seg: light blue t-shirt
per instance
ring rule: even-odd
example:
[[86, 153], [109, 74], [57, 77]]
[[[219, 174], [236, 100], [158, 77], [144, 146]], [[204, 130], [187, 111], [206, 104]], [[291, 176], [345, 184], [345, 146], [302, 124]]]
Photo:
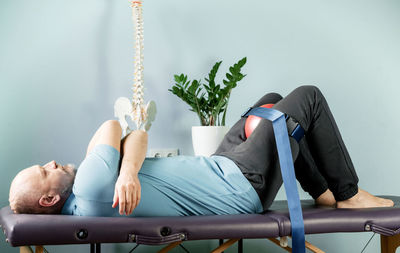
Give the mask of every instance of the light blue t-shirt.
[[[206, 157], [192, 156], [177, 156], [165, 158], [146, 158], [138, 175], [141, 186], [141, 201], [130, 216], [178, 216], [224, 214], [255, 213], [262, 212], [262, 206], [259, 198], [254, 189], [233, 161], [225, 157], [219, 156]], [[90, 154], [86, 157], [78, 168], [73, 188], [73, 192], [67, 200], [62, 210], [63, 214], [90, 216], [120, 216], [118, 207], [112, 209], [112, 203], [114, 192], [114, 188], [119, 172], [119, 163], [120, 155], [118, 151], [111, 146], [102, 144], [94, 147]]]

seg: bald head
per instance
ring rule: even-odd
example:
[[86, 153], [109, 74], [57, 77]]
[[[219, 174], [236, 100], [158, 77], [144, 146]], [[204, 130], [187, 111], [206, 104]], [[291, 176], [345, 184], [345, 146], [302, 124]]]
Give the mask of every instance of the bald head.
[[62, 166], [52, 161], [43, 166], [37, 165], [27, 168], [19, 172], [14, 179], [11, 184], [9, 196], [10, 208], [16, 213], [58, 213], [60, 212], [65, 201], [71, 192], [72, 187], [75, 175], [74, 169], [71, 165]]
[[29, 180], [30, 172], [30, 168], [20, 171], [12, 182], [10, 187], [9, 200], [11, 209], [16, 213], [37, 213], [33, 210], [37, 210], [39, 207], [37, 201], [43, 193], [35, 186], [34, 180]]

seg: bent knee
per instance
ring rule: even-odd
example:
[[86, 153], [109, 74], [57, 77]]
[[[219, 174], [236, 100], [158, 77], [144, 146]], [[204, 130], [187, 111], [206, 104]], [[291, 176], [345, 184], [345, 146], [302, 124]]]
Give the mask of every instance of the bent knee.
[[318, 95], [322, 95], [322, 93], [318, 87], [314, 85], [301, 85], [303, 86], [299, 86], [296, 90], [299, 90], [302, 94], [307, 95], [312, 95], [310, 96]]
[[283, 98], [280, 94], [275, 92], [272, 92], [267, 94], [264, 96], [269, 96], [275, 100], [279, 101], [280, 100]]
[[317, 86], [313, 85], [304, 85], [300, 86], [296, 89], [299, 89], [306, 93], [313, 93], [318, 92], [316, 93], [321, 93], [320, 89]]
[[275, 104], [282, 99], [282, 96], [280, 94], [276, 93], [267, 93], [256, 102], [254, 106], [256, 107], [261, 106], [261, 105], [270, 103]]

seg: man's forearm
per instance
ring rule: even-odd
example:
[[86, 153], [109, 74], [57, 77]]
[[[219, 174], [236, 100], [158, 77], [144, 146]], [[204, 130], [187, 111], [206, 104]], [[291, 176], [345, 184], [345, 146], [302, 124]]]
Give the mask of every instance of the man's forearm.
[[128, 173], [136, 175], [139, 171], [142, 165], [146, 155], [147, 150], [148, 138], [148, 134], [144, 131], [140, 130], [136, 130], [131, 133], [123, 139], [121, 153], [123, 157], [121, 165], [120, 174], [124, 174]]

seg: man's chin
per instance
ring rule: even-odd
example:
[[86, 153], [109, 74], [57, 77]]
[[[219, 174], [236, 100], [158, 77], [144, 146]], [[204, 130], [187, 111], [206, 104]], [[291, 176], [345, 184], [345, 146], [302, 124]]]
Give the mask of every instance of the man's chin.
[[63, 170], [67, 173], [73, 175], [75, 175], [76, 171], [76, 168], [74, 164], [66, 164], [68, 165], [64, 165], [62, 166], [62, 170]]

